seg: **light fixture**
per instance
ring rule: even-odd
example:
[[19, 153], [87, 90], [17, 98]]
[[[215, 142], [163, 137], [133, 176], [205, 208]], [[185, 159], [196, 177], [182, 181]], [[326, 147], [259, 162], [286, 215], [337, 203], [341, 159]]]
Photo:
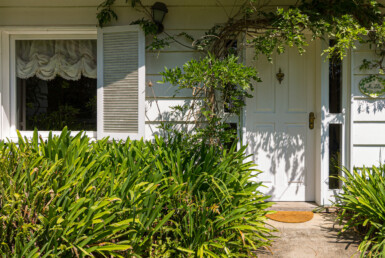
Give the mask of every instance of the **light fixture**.
[[160, 33], [162, 32], [164, 28], [163, 25], [163, 21], [165, 16], [168, 12], [167, 6], [163, 3], [159, 2], [157, 2], [151, 7], [152, 11], [152, 18], [154, 22], [158, 27], [158, 33]]

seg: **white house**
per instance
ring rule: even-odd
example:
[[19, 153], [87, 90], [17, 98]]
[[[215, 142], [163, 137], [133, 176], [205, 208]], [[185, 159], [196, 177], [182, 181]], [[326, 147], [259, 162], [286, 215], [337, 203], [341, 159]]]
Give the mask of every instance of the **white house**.
[[[40, 132], [45, 138], [50, 130], [56, 130], [62, 122], [77, 116], [76, 128], [85, 130], [93, 139], [108, 136], [116, 138], [152, 138], [162, 120], [179, 123], [178, 117], [159, 116], [159, 108], [161, 113], [170, 113], [170, 106], [186, 102], [192, 97], [182, 91], [173, 97], [175, 89], [169, 85], [158, 85], [159, 73], [166, 67], [180, 66], [190, 59], [199, 57], [198, 53], [176, 44], [158, 52], [145, 51], [146, 39], [138, 26], [128, 25], [144, 15], [134, 10], [123, 0], [117, 0], [116, 7], [119, 20], [102, 29], [97, 28], [96, 9], [101, 0], [0, 0], [0, 28], [1, 70], [0, 91], [1, 95], [0, 130], [0, 139], [16, 139], [16, 128], [24, 135], [29, 136], [34, 125], [39, 125]], [[263, 82], [255, 85], [254, 98], [249, 100], [238, 125], [244, 143], [248, 144], [248, 152], [264, 173], [260, 177], [273, 201], [312, 201], [327, 205], [338, 190], [338, 182], [329, 179], [329, 175], [334, 173], [333, 164], [340, 164], [349, 168], [376, 165], [384, 162], [385, 136], [385, 96], [374, 98], [362, 93], [359, 87], [360, 81], [376, 71], [363, 72], [359, 68], [363, 59], [373, 57], [372, 51], [366, 46], [360, 46], [349, 53], [342, 63], [332, 65], [320, 55], [328, 42], [315, 41], [311, 43], [302, 57], [293, 49], [289, 49], [285, 54], [274, 57], [273, 65], [261, 59], [257, 62], [253, 60], [251, 50], [246, 50], [243, 55], [244, 62], [257, 67]], [[164, 29], [171, 34], [184, 31], [198, 37], [214, 25], [227, 20], [227, 14], [233, 10], [233, 0], [224, 0], [220, 6], [216, 0], [163, 0], [169, 10], [164, 22]], [[83, 106], [72, 108], [67, 105], [70, 101], [83, 102]], [[54, 125], [46, 124], [47, 116], [56, 121]], [[156, 1], [144, 0], [144, 4], [150, 6]], [[282, 0], [277, 2], [288, 4], [296, 1]], [[283, 78], [279, 81], [276, 74]]]

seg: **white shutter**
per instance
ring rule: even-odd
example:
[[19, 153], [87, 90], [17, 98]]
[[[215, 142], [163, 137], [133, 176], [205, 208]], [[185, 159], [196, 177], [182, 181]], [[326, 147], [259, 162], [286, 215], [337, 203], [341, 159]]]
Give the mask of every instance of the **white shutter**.
[[97, 64], [98, 68], [97, 111], [97, 135], [98, 139], [109, 136], [112, 138], [125, 140], [128, 136], [132, 139], [139, 139], [144, 137], [145, 111], [145, 46], [143, 33], [138, 26], [130, 25], [128, 26], [121, 26], [102, 28], [98, 30], [98, 60]]

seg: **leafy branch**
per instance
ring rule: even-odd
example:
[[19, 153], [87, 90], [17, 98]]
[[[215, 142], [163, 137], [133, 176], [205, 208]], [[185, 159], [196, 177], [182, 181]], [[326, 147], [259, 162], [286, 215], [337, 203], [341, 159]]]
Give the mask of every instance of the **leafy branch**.
[[[253, 89], [251, 80], [260, 81], [256, 71], [252, 67], [248, 67], [239, 62], [239, 58], [233, 55], [228, 56], [221, 60], [210, 54], [199, 60], [191, 60], [186, 63], [182, 69], [178, 67], [171, 69], [166, 69], [161, 73], [163, 80], [159, 83], [170, 83], [178, 88], [178, 90], [187, 89], [192, 90], [192, 101], [183, 106], [179, 106], [174, 108], [177, 112], [182, 112], [186, 121], [193, 121], [195, 126], [194, 131], [198, 132], [198, 137], [202, 139], [206, 139], [213, 144], [218, 144], [223, 133], [226, 133], [224, 122], [223, 105], [226, 105], [228, 113], [239, 115], [242, 107], [245, 105], [245, 97], [251, 97], [250, 93]], [[204, 121], [204, 127], [201, 126]]]
[[[385, 55], [385, 19], [381, 11], [383, 5], [373, 0], [313, 0], [309, 1], [299, 0], [293, 5], [288, 8], [278, 8], [272, 11], [271, 6], [272, 1], [266, 0], [239, 0], [240, 4], [238, 10], [223, 23], [212, 27], [203, 37], [196, 39], [185, 33], [177, 35], [171, 35], [166, 32], [162, 38], [156, 34], [151, 24], [151, 16], [149, 21], [143, 20], [137, 21], [148, 36], [153, 35], [153, 40], [147, 49], [154, 50], [159, 50], [173, 43], [177, 43], [187, 48], [202, 52], [205, 57], [198, 61], [188, 61], [183, 68], [167, 69], [163, 74], [163, 82], [168, 82], [180, 89], [189, 88], [193, 90], [193, 100], [190, 106], [178, 107], [178, 112], [184, 112], [186, 108], [192, 111], [184, 119], [194, 119], [197, 130], [207, 135], [211, 135], [210, 142], [218, 142], [216, 133], [221, 131], [225, 122], [225, 110], [235, 106], [236, 110], [230, 111], [236, 115], [244, 105], [244, 99], [249, 97], [249, 91], [245, 90], [246, 86], [243, 82], [247, 82], [250, 86], [255, 75], [239, 72], [248, 70], [244, 67], [235, 65], [239, 60], [229, 56], [240, 54], [244, 48], [253, 48], [255, 57], [265, 56], [270, 62], [274, 53], [283, 54], [288, 47], [296, 47], [300, 53], [305, 53], [309, 40], [326, 40], [333, 37], [335, 43], [323, 51], [328, 59], [335, 58], [343, 59], [351, 48], [355, 48], [357, 42], [368, 43], [373, 46], [379, 58], [378, 60], [366, 61], [362, 64], [363, 69], [379, 68], [380, 73], [384, 73], [383, 63]], [[111, 12], [112, 0], [107, 0], [100, 13], [105, 18], [100, 24], [117, 18]], [[229, 70], [231, 64], [235, 70], [231, 82], [227, 82], [228, 78], [224, 77], [223, 71]], [[191, 42], [191, 46], [181, 42], [180, 37], [187, 39]], [[134, 7], [137, 4], [144, 8], [140, 0], [132, 1]]]

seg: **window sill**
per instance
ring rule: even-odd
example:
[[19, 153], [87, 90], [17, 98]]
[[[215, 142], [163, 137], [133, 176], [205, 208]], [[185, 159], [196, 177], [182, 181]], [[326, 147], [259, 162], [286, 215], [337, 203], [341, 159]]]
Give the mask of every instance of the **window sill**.
[[[97, 132], [95, 131], [84, 131], [85, 135], [89, 137], [92, 140], [96, 140], [97, 136]], [[32, 138], [33, 136], [34, 131], [20, 131], [21, 136], [23, 137]], [[38, 133], [40, 137], [44, 140], [47, 140], [50, 132], [48, 131], [39, 131]], [[10, 140], [16, 142], [18, 141], [18, 137], [16, 133], [16, 132], [11, 134]], [[62, 131], [52, 131], [52, 135], [55, 136], [60, 136], [61, 132]], [[71, 136], [75, 136], [82, 131], [71, 131]]]

